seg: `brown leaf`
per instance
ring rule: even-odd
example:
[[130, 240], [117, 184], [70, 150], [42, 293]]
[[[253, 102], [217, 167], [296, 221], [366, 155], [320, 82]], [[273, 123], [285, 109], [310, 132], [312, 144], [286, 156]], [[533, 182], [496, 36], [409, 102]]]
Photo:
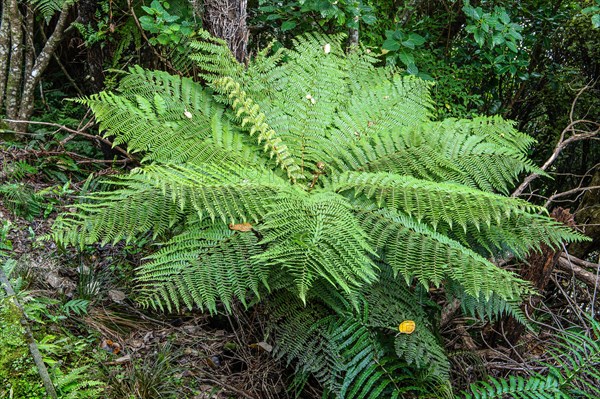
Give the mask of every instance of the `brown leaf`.
[[229, 224], [229, 229], [231, 230], [243, 232], [248, 232], [252, 230], [253, 226], [249, 223], [241, 223], [239, 224]]

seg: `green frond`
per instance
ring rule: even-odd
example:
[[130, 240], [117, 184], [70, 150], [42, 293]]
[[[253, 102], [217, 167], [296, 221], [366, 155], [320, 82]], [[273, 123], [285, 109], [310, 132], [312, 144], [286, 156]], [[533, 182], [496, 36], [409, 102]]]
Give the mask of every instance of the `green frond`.
[[16, 215], [30, 220], [39, 215], [44, 208], [44, 198], [42, 194], [37, 193], [29, 186], [23, 183], [6, 183], [0, 185], [0, 197], [2, 200], [2, 204]]
[[223, 115], [224, 110], [201, 85], [188, 78], [173, 76], [161, 71], [148, 71], [137, 66], [131, 68], [121, 81], [117, 92], [103, 92], [77, 101], [91, 108], [100, 124], [100, 128], [106, 136], [113, 136], [115, 145], [127, 144], [129, 152], [144, 152], [146, 161], [159, 161], [173, 163], [185, 163], [218, 162], [235, 158], [255, 160], [258, 148], [237, 131]]
[[189, 165], [154, 165], [135, 170], [129, 175], [119, 177], [109, 182], [120, 189], [113, 191], [97, 193], [84, 197], [85, 203], [74, 205], [77, 211], [57, 218], [51, 237], [55, 240], [64, 244], [116, 243], [121, 240], [129, 241], [141, 234], [152, 232], [154, 237], [163, 236], [176, 224], [192, 216], [202, 219], [207, 216], [213, 221], [218, 219], [224, 223], [234, 223], [260, 220], [267, 212], [268, 198], [285, 189], [285, 182], [268, 171], [244, 167], [234, 164], [222, 163], [218, 165], [206, 164], [201, 166]]
[[442, 222], [451, 228], [455, 225], [461, 226], [466, 232], [468, 226], [475, 226], [478, 230], [482, 226], [489, 226], [500, 223], [502, 219], [526, 212], [535, 212], [543, 209], [524, 201], [492, 194], [461, 185], [449, 183], [438, 183], [387, 173], [345, 172], [332, 178], [332, 190], [339, 193], [352, 192], [355, 198], [363, 195], [372, 200], [380, 207], [398, 210], [409, 215], [418, 221], [428, 223], [435, 229]]
[[238, 62], [231, 52], [224, 40], [213, 36], [203, 29], [198, 29], [196, 39], [188, 44], [193, 51], [189, 56], [191, 60], [195, 61], [201, 70], [200, 76], [204, 79], [209, 82], [224, 76], [237, 77], [241, 77], [244, 72], [244, 66]]
[[99, 242], [103, 244], [110, 243], [115, 243], [121, 240], [128, 242], [143, 234], [152, 231], [154, 237], [163, 235], [177, 223], [183, 220], [183, 214], [171, 199], [163, 195], [159, 189], [136, 183], [131, 179], [125, 179], [121, 182], [112, 182], [116, 184], [120, 183], [125, 187], [115, 191], [99, 193], [85, 197], [86, 203], [79, 204], [74, 206], [76, 211], [61, 215], [55, 220], [50, 237], [55, 241], [65, 245], [77, 245], [82, 246]]
[[289, 151], [287, 146], [277, 134], [265, 121], [265, 115], [260, 111], [260, 107], [241, 90], [241, 86], [231, 78], [227, 77], [215, 81], [215, 87], [231, 99], [233, 99], [232, 106], [235, 111], [238, 118], [242, 117], [241, 127], [250, 124], [250, 136], [258, 132], [257, 139], [259, 144], [264, 141], [264, 150], [269, 151], [270, 157], [275, 156], [276, 161], [287, 173], [290, 178], [294, 181], [304, 178], [298, 165], [296, 160]]
[[396, 274], [400, 274], [408, 281], [413, 278], [426, 286], [433, 284], [437, 286], [444, 280], [449, 278], [456, 281], [464, 287], [465, 292], [475, 297], [481, 296], [488, 298], [495, 293], [505, 299], [517, 299], [530, 290], [526, 282], [520, 279], [514, 274], [499, 268], [481, 256], [446, 236], [435, 232], [425, 225], [405, 215], [393, 211], [379, 210], [370, 212], [362, 212], [358, 214], [362, 228], [370, 233], [373, 246], [383, 254], [383, 260], [390, 265]]
[[96, 398], [104, 391], [105, 385], [103, 382], [93, 379], [89, 376], [90, 366], [81, 366], [73, 369], [66, 373], [64, 373], [58, 368], [52, 369], [52, 379], [58, 395], [62, 399], [77, 399]]
[[73, 0], [31, 0], [31, 2], [47, 21], [48, 22], [53, 17], [55, 13], [60, 12], [63, 6], [67, 2], [73, 3]]
[[[521, 172], [542, 172], [527, 159], [525, 150], [531, 141], [522, 140], [516, 144], [502, 137], [521, 137], [521, 133], [516, 132], [511, 123], [492, 117], [473, 120], [455, 120], [451, 119], [440, 122], [423, 121], [407, 125], [400, 120], [382, 130], [377, 123], [368, 119], [362, 119], [363, 126], [356, 130], [353, 139], [343, 144], [345, 151], [340, 151], [339, 155], [332, 153], [331, 167], [337, 170], [361, 170], [373, 172], [384, 171], [439, 182], [455, 182], [486, 191], [499, 191], [506, 194]], [[481, 126], [486, 126], [485, 134], [481, 133]], [[424, 114], [426, 110], [420, 110], [420, 114]]]
[[255, 258], [270, 265], [280, 267], [282, 271], [293, 275], [298, 293], [303, 302], [313, 281], [318, 278], [324, 278], [331, 284], [349, 293], [354, 287], [371, 282], [376, 278], [375, 267], [369, 256], [373, 252], [367, 242], [367, 234], [362, 229], [350, 210], [350, 206], [343, 197], [329, 192], [318, 193], [311, 195], [299, 191], [294, 195], [278, 196], [270, 206], [264, 224], [258, 229], [264, 237], [260, 244], [268, 246], [264, 253]]
[[446, 381], [449, 377], [449, 365], [447, 357], [441, 344], [432, 332], [436, 327], [407, 285], [402, 281], [394, 278], [392, 270], [386, 265], [382, 265], [382, 270], [379, 281], [363, 289], [362, 296], [366, 301], [367, 325], [385, 330], [398, 331], [398, 327], [403, 321], [410, 320], [414, 321], [416, 326], [415, 331], [411, 334], [395, 334], [394, 345], [396, 355], [406, 361], [408, 365], [414, 365], [417, 369], [425, 370], [429, 377], [438, 381]]
[[350, 102], [335, 115], [334, 126], [345, 136], [355, 141], [362, 140], [367, 140], [372, 137], [390, 136], [403, 127], [417, 126], [428, 121], [432, 106], [429, 94], [430, 84], [414, 77], [401, 77], [384, 70], [376, 70], [369, 75], [361, 77], [369, 83], [369, 90], [364, 87], [358, 87], [350, 93]]
[[490, 378], [488, 382], [483, 381], [470, 386], [471, 392], [463, 394], [465, 399], [543, 399], [566, 399], [571, 397], [561, 392], [560, 387], [560, 382], [551, 376], [545, 377], [538, 376], [527, 379], [521, 376], [509, 376], [508, 380]]
[[227, 226], [208, 224], [192, 225], [185, 232], [175, 236], [165, 244], [158, 252], [146, 258], [147, 262], [138, 268], [136, 280], [138, 284], [139, 302], [146, 306], [168, 310], [179, 309], [182, 304], [191, 309], [195, 306], [216, 313], [219, 300], [230, 311], [233, 300], [238, 298], [246, 307], [248, 294], [252, 293], [255, 297], [260, 297], [261, 287], [268, 288], [267, 282], [269, 270], [264, 264], [250, 260], [262, 251], [253, 232], [239, 232], [230, 230]]
[[[331, 398], [399, 398], [404, 394], [425, 393], [431, 387], [437, 390], [440, 383], [439, 379], [410, 366], [395, 355], [393, 345], [386, 345], [380, 334], [386, 331], [377, 327], [371, 327], [366, 319], [367, 308], [361, 313], [353, 314], [349, 311], [335, 315], [313, 300], [306, 307], [296, 297], [284, 292], [278, 292], [269, 304], [268, 311], [271, 316], [270, 328], [275, 340], [274, 351], [277, 357], [282, 357], [297, 364], [296, 377], [301, 382], [297, 384], [300, 388], [308, 373], [322, 383]], [[412, 315], [409, 308], [406, 313]]]
[[554, 220], [539, 214], [522, 213], [501, 219], [499, 224], [494, 224], [489, 226], [483, 225], [478, 229], [473, 226], [469, 226], [466, 232], [458, 229], [450, 230], [440, 229], [440, 232], [444, 232], [450, 237], [475, 250], [485, 256], [507, 256], [512, 254], [518, 258], [524, 258], [532, 251], [536, 251], [542, 242], [552, 248], [559, 248], [564, 243], [587, 241], [589, 238]]
[[463, 287], [458, 283], [451, 280], [445, 282], [445, 290], [449, 300], [459, 299], [462, 311], [469, 316], [493, 321], [501, 317], [508, 316], [514, 317], [517, 320], [531, 331], [537, 330], [527, 317], [521, 308], [519, 300], [505, 299], [495, 293], [488, 298], [483, 296], [475, 297], [465, 292]]

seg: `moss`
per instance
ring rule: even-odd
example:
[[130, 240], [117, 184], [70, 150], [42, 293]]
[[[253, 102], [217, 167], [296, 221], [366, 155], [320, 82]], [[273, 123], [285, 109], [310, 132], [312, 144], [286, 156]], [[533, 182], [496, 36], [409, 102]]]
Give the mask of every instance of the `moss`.
[[28, 347], [24, 335], [24, 330], [20, 322], [20, 311], [11, 300], [5, 298], [0, 301], [0, 397], [10, 397], [26, 399], [36, 399], [45, 397], [45, 392], [36, 370], [35, 365], [29, 354]]

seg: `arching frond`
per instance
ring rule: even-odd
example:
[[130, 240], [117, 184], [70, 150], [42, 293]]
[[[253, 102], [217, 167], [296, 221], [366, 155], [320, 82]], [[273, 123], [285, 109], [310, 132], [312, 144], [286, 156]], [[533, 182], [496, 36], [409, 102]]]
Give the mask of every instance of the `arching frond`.
[[479, 255], [445, 236], [433, 231], [425, 225], [407, 216], [392, 211], [381, 210], [359, 213], [358, 217], [363, 228], [371, 233], [373, 246], [383, 253], [383, 259], [398, 273], [408, 280], [414, 278], [426, 286], [433, 284], [437, 286], [445, 279], [450, 278], [462, 285], [467, 293], [476, 297], [483, 296], [487, 298], [494, 293], [506, 299], [512, 298], [517, 299], [530, 290], [527, 284], [512, 273], [499, 268]]
[[224, 116], [223, 107], [214, 100], [211, 94], [200, 85], [189, 78], [184, 78], [157, 71], [149, 71], [133, 66], [121, 81], [117, 92], [103, 92], [77, 101], [90, 107], [106, 136], [113, 136], [115, 145], [126, 144], [130, 152], [141, 152], [145, 154], [145, 160], [179, 163], [219, 162], [236, 158], [242, 158], [251, 161], [256, 160], [257, 147], [234, 127]]
[[253, 232], [239, 232], [231, 230], [225, 225], [205, 224], [190, 225], [188, 230], [172, 238], [159, 251], [147, 258], [148, 262], [138, 268], [138, 301], [145, 305], [167, 310], [179, 309], [182, 303], [190, 309], [196, 306], [216, 313], [218, 301], [223, 303], [227, 310], [231, 310], [231, 305], [234, 298], [246, 305], [246, 297], [250, 292], [259, 297], [261, 287], [268, 287], [267, 283], [269, 270], [266, 265], [250, 260], [262, 251]]
[[285, 189], [284, 180], [265, 170], [246, 168], [233, 164], [223, 164], [217, 165], [155, 165], [135, 170], [131, 175], [122, 176], [109, 182], [115, 186], [120, 188], [114, 191], [92, 194], [84, 197], [86, 202], [74, 206], [78, 212], [65, 215], [56, 220], [52, 238], [66, 244], [90, 244], [96, 242], [108, 243], [123, 240], [129, 241], [141, 234], [151, 231], [154, 237], [165, 235], [176, 223], [182, 222], [191, 217], [208, 217], [213, 221], [218, 220], [224, 223], [235, 223], [261, 220], [267, 212], [268, 198]]
[[332, 190], [338, 192], [353, 192], [355, 197], [363, 195], [372, 200], [380, 207], [399, 210], [413, 217], [419, 221], [423, 221], [431, 225], [434, 229], [441, 223], [447, 224], [451, 228], [456, 224], [466, 231], [469, 225], [478, 229], [482, 226], [489, 226], [499, 224], [503, 218], [508, 218], [512, 215], [538, 211], [542, 209], [524, 201], [505, 197], [473, 189], [462, 185], [446, 183], [436, 183], [405, 176], [387, 173], [346, 172], [332, 178]]

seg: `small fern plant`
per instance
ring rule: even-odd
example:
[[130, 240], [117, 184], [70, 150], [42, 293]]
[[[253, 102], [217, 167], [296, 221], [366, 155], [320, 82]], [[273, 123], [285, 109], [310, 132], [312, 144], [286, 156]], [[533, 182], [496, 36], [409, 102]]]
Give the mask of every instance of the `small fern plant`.
[[[499, 117], [484, 117], [468, 120], [431, 121], [430, 84], [412, 77], [403, 77], [394, 69], [376, 67], [377, 59], [359, 48], [345, 54], [342, 48], [343, 37], [311, 34], [296, 38], [293, 49], [263, 50], [247, 67], [236, 62], [224, 43], [202, 32], [191, 46], [206, 85], [181, 77], [134, 67], [124, 75], [117, 90], [77, 100], [91, 108], [105, 134], [141, 157], [142, 166], [107, 182], [115, 189], [86, 196], [74, 211], [57, 218], [51, 237], [62, 244], [113, 243], [151, 234], [160, 244], [137, 271], [138, 299], [144, 305], [170, 311], [185, 307], [230, 311], [235, 300], [246, 306], [263, 301], [270, 316], [275, 353], [296, 365], [298, 390], [311, 374], [335, 397], [398, 397], [409, 391], [449, 392], [447, 359], [436, 335], [427, 288], [444, 284], [475, 308], [513, 311], [521, 296], [531, 291], [527, 283], [490, 262], [489, 257], [510, 255], [523, 256], [543, 242], [551, 246], [582, 237], [547, 218], [542, 209], [520, 199], [505, 197], [521, 172], [541, 172], [525, 156], [533, 140]], [[416, 321], [413, 334], [398, 334], [398, 324], [405, 320]]]
[[473, 384], [457, 398], [468, 399], [502, 399], [506, 398], [525, 399], [594, 399], [600, 397], [600, 323], [588, 316], [589, 328], [588, 332], [577, 329], [571, 329], [561, 332], [545, 356], [549, 360], [537, 362], [543, 372], [532, 372], [530, 376], [510, 376], [505, 379], [491, 378], [487, 381], [481, 381]]

